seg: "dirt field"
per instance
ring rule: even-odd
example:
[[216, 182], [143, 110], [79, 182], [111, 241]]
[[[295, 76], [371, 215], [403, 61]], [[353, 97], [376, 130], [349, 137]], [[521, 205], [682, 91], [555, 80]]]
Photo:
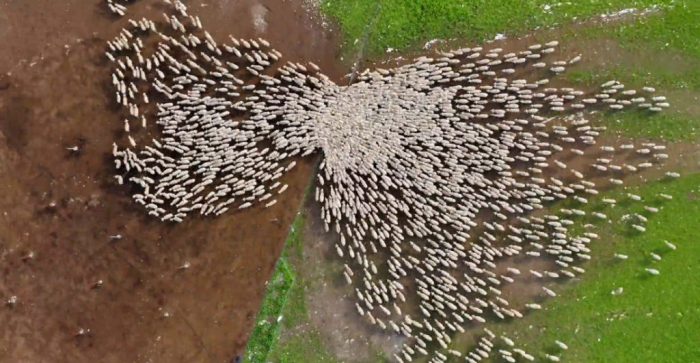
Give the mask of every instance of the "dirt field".
[[[103, 44], [117, 33], [128, 17], [161, 16], [155, 1], [136, 1], [123, 20], [111, 16], [101, 0], [31, 1], [0, 1], [0, 204], [0, 297], [4, 301], [0, 308], [0, 362], [237, 362], [246, 342], [268, 279], [306, 186], [311, 168], [310, 158], [284, 178], [290, 187], [273, 209], [254, 208], [243, 213], [229, 213], [217, 219], [190, 219], [175, 227], [153, 220], [131, 202], [129, 191], [116, 185], [112, 180], [111, 142], [121, 123], [115, 117]], [[229, 33], [239, 37], [265, 37], [290, 60], [314, 61], [334, 80], [347, 71], [340, 65], [336, 33], [311, 19], [302, 1], [213, 0], [188, 2], [192, 13], [197, 14], [214, 37], [222, 40]], [[65, 149], [77, 145], [79, 153]], [[14, 296], [16, 304], [3, 303]]]

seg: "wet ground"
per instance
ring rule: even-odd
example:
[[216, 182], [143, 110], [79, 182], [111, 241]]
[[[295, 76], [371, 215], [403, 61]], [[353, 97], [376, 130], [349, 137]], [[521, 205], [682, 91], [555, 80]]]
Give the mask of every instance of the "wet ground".
[[[244, 348], [269, 277], [309, 179], [313, 160], [307, 159], [284, 178], [290, 188], [271, 209], [254, 208], [243, 213], [228, 213], [214, 220], [192, 218], [179, 225], [164, 224], [150, 218], [132, 203], [128, 190], [115, 184], [112, 179], [111, 142], [121, 125], [115, 117], [109, 85], [109, 67], [104, 56], [104, 43], [115, 35], [129, 18], [160, 16], [160, 6], [154, 1], [136, 1], [123, 20], [110, 15], [101, 0], [30, 1], [0, 0], [0, 196], [0, 299], [0, 362], [236, 362]], [[226, 35], [267, 38], [289, 60], [314, 61], [334, 80], [347, 71], [340, 65], [337, 32], [323, 26], [305, 7], [304, 1], [209, 0], [188, 2], [192, 14], [197, 14], [215, 38], [223, 40]], [[16, 303], [4, 304], [15, 296]], [[67, 150], [77, 145], [79, 152]]]

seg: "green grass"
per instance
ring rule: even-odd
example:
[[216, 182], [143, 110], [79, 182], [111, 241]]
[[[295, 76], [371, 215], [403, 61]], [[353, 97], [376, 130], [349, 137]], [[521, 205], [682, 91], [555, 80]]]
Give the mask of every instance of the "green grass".
[[288, 261], [288, 252], [301, 246], [301, 231], [305, 222], [303, 216], [299, 215], [294, 221], [282, 255], [276, 265], [272, 278], [267, 287], [266, 294], [256, 320], [256, 324], [248, 343], [245, 357], [245, 361], [251, 363], [265, 362], [270, 352], [276, 344], [279, 338], [281, 326], [279, 317], [285, 318], [284, 312], [288, 310], [288, 300], [293, 294], [296, 284], [296, 273]]
[[[683, 104], [691, 101], [695, 97], [700, 97], [700, 60], [697, 60], [698, 67], [689, 72], [683, 73], [671, 72], [662, 69], [651, 71], [646, 71], [642, 69], [626, 69], [622, 66], [596, 71], [573, 71], [567, 74], [567, 79], [573, 83], [584, 86], [594, 88], [611, 79], [620, 80], [630, 88], [640, 89], [645, 86], [651, 86], [657, 88], [660, 95], [667, 95], [672, 105], [672, 109], [659, 113], [651, 113], [640, 110], [626, 110], [622, 112], [607, 112], [603, 114], [603, 119], [611, 130], [620, 131], [626, 136], [662, 139], [669, 141], [696, 141], [700, 139], [700, 114], [689, 110], [697, 105]], [[681, 96], [677, 99], [671, 95]]]
[[[272, 280], [268, 285], [264, 300], [246, 349], [245, 363], [292, 363], [303, 362], [334, 363], [338, 362], [326, 348], [318, 332], [311, 328], [308, 314], [306, 290], [309, 284], [308, 278], [301, 273], [304, 262], [304, 230], [307, 216], [301, 210], [293, 221], [282, 252], [274, 271]], [[314, 188], [311, 182], [302, 199], [306, 200]]]
[[287, 299], [289, 289], [294, 282], [294, 275], [285, 259], [281, 258], [278, 262], [271, 280], [267, 287], [266, 295], [257, 318], [255, 327], [248, 343], [246, 358], [246, 362], [264, 362], [266, 359], [271, 348], [276, 342], [279, 336], [280, 326], [278, 319]]
[[295, 282], [291, 287], [288, 293], [287, 299], [287, 303], [284, 307], [283, 314], [284, 317], [283, 322], [283, 327], [293, 327], [307, 320], [308, 314], [306, 303], [306, 284], [302, 276], [299, 275], [295, 268], [298, 263], [303, 257], [303, 229], [306, 222], [304, 213], [299, 213], [294, 222], [290, 230], [290, 234], [287, 241], [287, 246], [283, 257], [285, 258], [295, 271]]
[[[261, 343], [249, 344], [248, 352], [265, 351], [265, 355], [258, 354], [255, 359], [247, 362], [257, 362], [292, 363], [302, 362], [323, 363], [335, 363], [340, 362], [326, 347], [320, 334], [310, 321], [307, 303], [307, 289], [323, 283], [323, 279], [333, 273], [337, 274], [338, 267], [336, 262], [325, 263], [321, 266], [305, 266], [309, 263], [304, 256], [303, 232], [307, 218], [303, 213], [299, 213], [292, 226], [282, 255], [279, 261], [280, 266], [290, 271], [293, 277], [292, 283], [285, 287], [284, 300], [282, 304], [276, 302], [282, 300], [276, 289], [268, 289], [266, 301], [273, 301], [276, 307], [273, 314], [261, 314], [261, 317], [268, 316], [282, 316], [282, 321], [274, 325], [274, 334], [265, 332], [273, 330], [269, 325], [264, 323], [256, 327], [256, 331], [260, 330], [259, 335], [274, 338], [258, 339]], [[378, 363], [389, 362], [385, 357], [377, 352], [376, 359], [371, 359], [370, 363]]]
[[632, 88], [639, 88], [645, 86], [649, 86], [664, 90], [679, 90], [700, 91], [700, 69], [694, 68], [687, 70], [674, 70], [664, 69], [660, 67], [652, 70], [650, 66], [640, 67], [618, 65], [613, 67], [596, 70], [578, 70], [566, 72], [565, 77], [571, 82], [588, 86], [594, 87], [612, 79], [616, 79], [624, 81], [626, 85]]
[[377, 3], [379, 7], [376, 24], [373, 29], [369, 29], [368, 55], [382, 55], [389, 47], [402, 51], [419, 48], [427, 41], [436, 38], [442, 39], [455, 38], [477, 41], [492, 37], [498, 33], [518, 34], [531, 29], [568, 22], [575, 18], [586, 18], [604, 13], [632, 7], [645, 8], [655, 4], [668, 5], [674, 2], [670, 0], [584, 0], [560, 3], [547, 12], [544, 7], [556, 3], [549, 0], [396, 0], [324, 0], [323, 10], [337, 20], [345, 36], [347, 52], [357, 51], [355, 40], [363, 39], [370, 17], [374, 16]]
[[[623, 47], [629, 50], [645, 51], [654, 50], [680, 53], [700, 60], [700, 25], [697, 20], [700, 16], [700, 2], [693, 0], [680, 0], [670, 7], [666, 7], [659, 13], [637, 18], [632, 21], [621, 22], [596, 26], [582, 29], [575, 29], [565, 34], [565, 38], [575, 38], [579, 37], [596, 39], [598, 38], [617, 39]], [[668, 2], [658, 2], [664, 4]]]
[[678, 1], [676, 6], [664, 12], [663, 16], [653, 16], [642, 19], [635, 23], [625, 23], [612, 29], [612, 33], [627, 47], [639, 49], [653, 47], [660, 50], [676, 50], [700, 60], [700, 12], [700, 2], [693, 0], [684, 1]]
[[[652, 15], [633, 21], [610, 24], [571, 31], [567, 37], [591, 39], [616, 39], [626, 50], [638, 53], [634, 60], [637, 64], [616, 64], [604, 69], [573, 71], [566, 76], [575, 84], [598, 85], [610, 79], [622, 80], [631, 87], [654, 86], [662, 92], [675, 91], [691, 92], [696, 96], [700, 90], [700, 1], [688, 0], [675, 1], [665, 0], [640, 1], [636, 0], [586, 0], [567, 2], [554, 6], [548, 14], [543, 7], [554, 2], [547, 0], [345, 0], [324, 0], [323, 10], [337, 20], [346, 38], [346, 53], [357, 52], [366, 36], [368, 40], [364, 53], [371, 57], [382, 55], [389, 48], [404, 51], [416, 50], [430, 39], [463, 39], [467, 41], [478, 41], [505, 32], [516, 34], [540, 27], [568, 23], [575, 19], [589, 18], [604, 13], [632, 7], [641, 9], [660, 4], [662, 13]], [[688, 105], [678, 104], [671, 99], [674, 108], [678, 108], [681, 112], [641, 117], [640, 113], [613, 114], [606, 118], [611, 127], [633, 137], [650, 137], [678, 141], [697, 140], [700, 117], [696, 112], [684, 112]], [[676, 56], [681, 65], [658, 61], [651, 49], [662, 57]]]
[[570, 37], [583, 37], [590, 40], [614, 38], [628, 52], [631, 64], [624, 63], [614, 64], [602, 69], [574, 71], [567, 73], [567, 79], [574, 83], [589, 86], [597, 86], [611, 79], [621, 80], [630, 87], [635, 88], [650, 86], [657, 88], [660, 94], [685, 95], [679, 99], [669, 98], [672, 104], [678, 111], [671, 113], [667, 112], [650, 116], [646, 113], [630, 111], [606, 114], [605, 120], [612, 129], [622, 131], [626, 136], [659, 138], [672, 141], [698, 141], [700, 126], [700, 115], [695, 111], [689, 111], [691, 105], [700, 95], [700, 21], [700, 1], [681, 1], [675, 7], [665, 10], [663, 14], [646, 17], [633, 22], [626, 22], [612, 26], [600, 26], [569, 34]]
[[[544, 310], [529, 314], [524, 319], [500, 326], [498, 330], [505, 332], [530, 352], [555, 352], [554, 339], [568, 343], [570, 349], [562, 354], [562, 360], [572, 362], [695, 362], [700, 356], [700, 251], [700, 173], [669, 182], [656, 182], [633, 190], [649, 204], [661, 206], [660, 212], [649, 219], [646, 234], [635, 233], [624, 223], [617, 223], [622, 216], [633, 212], [646, 214], [640, 205], [623, 203], [604, 212], [614, 221], [597, 229], [602, 238], [592, 244], [593, 260], [584, 267], [588, 270], [580, 282], [563, 286], [558, 297], [547, 302]], [[644, 271], [644, 267], [652, 267], [661, 271], [660, 276], [650, 276]], [[614, 253], [628, 254], [629, 260], [620, 262], [612, 257]], [[661, 202], [658, 193], [671, 194], [675, 199]], [[678, 248], [675, 252], [664, 245], [664, 239], [673, 242]], [[625, 288], [621, 296], [612, 296], [611, 291], [619, 287]], [[651, 251], [663, 256], [662, 261], [652, 262]], [[612, 192], [612, 196], [623, 200], [622, 192]], [[586, 208], [593, 211], [601, 206], [594, 203]]]
[[627, 111], [620, 113], [606, 113], [604, 117], [605, 124], [611, 130], [621, 131], [626, 136], [635, 138], [640, 137], [658, 139], [662, 139], [672, 141], [696, 141], [700, 139], [700, 117], [691, 116], [675, 113], [663, 113], [650, 115], [647, 111]]

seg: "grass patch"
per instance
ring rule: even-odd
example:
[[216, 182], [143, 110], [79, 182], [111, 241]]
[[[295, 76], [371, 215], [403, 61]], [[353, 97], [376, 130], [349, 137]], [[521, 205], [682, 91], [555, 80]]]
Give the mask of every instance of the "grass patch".
[[264, 362], [266, 359], [271, 348], [276, 342], [279, 336], [280, 326], [278, 319], [287, 299], [287, 294], [294, 281], [294, 275], [285, 259], [280, 259], [277, 264], [271, 282], [268, 284], [265, 298], [257, 317], [255, 327], [249, 340], [246, 352], [246, 362]]
[[333, 363], [338, 362], [330, 352], [326, 349], [318, 332], [311, 327], [309, 321], [306, 292], [309, 282], [295, 267], [301, 266], [304, 262], [303, 251], [303, 230], [306, 216], [300, 212], [292, 226], [283, 258], [297, 272], [295, 280], [288, 291], [286, 303], [282, 311], [283, 320], [281, 328], [289, 332], [283, 339], [278, 339], [272, 347], [266, 361], [278, 363], [315, 362], [324, 363]]
[[[564, 23], [576, 18], [586, 18], [600, 14], [632, 7], [645, 8], [654, 5], [666, 6], [674, 2], [670, 0], [585, 0], [555, 3], [548, 0], [381, 0], [376, 26], [371, 31], [367, 47], [367, 54], [371, 56], [382, 55], [389, 47], [402, 51], [419, 48], [426, 41], [436, 38], [442, 39], [457, 38], [473, 41], [480, 41], [503, 32], [515, 34], [532, 29]], [[345, 35], [347, 52], [356, 51], [356, 40], [362, 39], [368, 19], [376, 6], [378, 0], [324, 0], [322, 8], [324, 12], [336, 19]]]
[[640, 88], [644, 86], [650, 86], [661, 89], [668, 90], [679, 90], [700, 91], [700, 69], [696, 68], [685, 72], [672, 71], [665, 69], [657, 69], [651, 70], [649, 67], [639, 68], [626, 67], [621, 65], [610, 68], [593, 71], [591, 70], [578, 70], [566, 72], [565, 77], [571, 82], [588, 86], [593, 87], [599, 86], [609, 80], [614, 79], [621, 80], [631, 88]]
[[[642, 17], [634, 21], [610, 24], [567, 32], [566, 38], [606, 39], [615, 38], [624, 49], [650, 59], [631, 59], [644, 66], [630, 66], [629, 64], [617, 65], [611, 68], [593, 72], [588, 71], [568, 73], [569, 78], [576, 81], [587, 83], [616, 78], [623, 79], [636, 86], [649, 85], [666, 89], [685, 89], [695, 91], [700, 90], [700, 32], [700, 2], [687, 0], [678, 1], [676, 5], [663, 10], [661, 14]], [[660, 58], [652, 56], [656, 53]]]
[[256, 324], [246, 348], [245, 361], [251, 363], [265, 362], [270, 352], [276, 344], [279, 338], [281, 326], [280, 316], [284, 322], [284, 314], [288, 309], [288, 300], [295, 290], [296, 282], [296, 274], [288, 259], [289, 251], [298, 249], [301, 244], [301, 232], [305, 222], [304, 218], [300, 213], [293, 223], [281, 257], [277, 263], [271, 279], [267, 287], [266, 294], [256, 320]]
[[666, 112], [657, 114], [652, 114], [642, 111], [628, 111], [620, 113], [606, 113], [603, 117], [605, 124], [611, 130], [619, 131], [630, 137], [640, 137], [658, 139], [662, 139], [672, 141], [695, 141], [700, 139], [700, 117], [695, 117], [683, 114]]
[[[292, 363], [305, 362], [334, 363], [338, 362], [324, 346], [320, 334], [309, 327], [309, 318], [306, 300], [306, 290], [309, 283], [301, 273], [304, 260], [304, 237], [303, 233], [306, 222], [306, 216], [301, 210], [295, 218], [291, 226], [285, 245], [270, 282], [260, 311], [256, 320], [256, 325], [247, 346], [245, 358], [246, 363]], [[313, 189], [313, 183], [305, 190], [304, 201]]]
[[[302, 323], [308, 319], [308, 312], [306, 304], [306, 284], [303, 278], [297, 274], [295, 282], [289, 290], [287, 303], [284, 307], [283, 314], [283, 324], [285, 328], [293, 327]], [[285, 252], [285, 258], [294, 269], [303, 258], [303, 230], [305, 223], [305, 215], [300, 212], [290, 230], [290, 234]]]
[[[577, 37], [594, 38], [616, 38], [623, 47], [629, 50], [638, 50], [645, 51], [651, 50], [678, 52], [700, 60], [700, 24], [697, 20], [700, 16], [700, 2], [693, 0], [679, 0], [673, 6], [665, 6], [660, 14], [653, 14], [638, 18], [633, 21], [609, 24], [583, 29], [578, 29], [567, 34], [567, 38]], [[662, 4], [667, 5], [667, 1]]]
[[[275, 269], [272, 279], [268, 286], [262, 306], [257, 318], [257, 322], [247, 347], [245, 361], [251, 363], [273, 362], [278, 363], [291, 363], [306, 362], [333, 363], [338, 362], [324, 346], [319, 334], [306, 326], [302, 330], [297, 328], [308, 323], [308, 311], [306, 303], [306, 291], [307, 283], [299, 273], [298, 267], [303, 261], [303, 232], [306, 221], [306, 217], [303, 213], [299, 213], [292, 224], [284, 249]], [[291, 330], [291, 334], [281, 338], [282, 330]]]
[[[574, 71], [567, 73], [568, 80], [574, 83], [594, 87], [612, 79], [620, 80], [631, 88], [640, 88], [644, 86], [652, 86], [658, 89], [660, 94], [679, 93], [686, 95], [686, 100], [669, 99], [677, 112], [651, 115], [637, 111], [626, 111], [622, 113], [608, 113], [604, 118], [612, 129], [621, 131], [631, 137], [643, 137], [660, 138], [673, 141], [694, 141], [699, 139], [700, 115], [687, 109], [700, 92], [700, 21], [700, 1], [679, 1], [674, 7], [664, 10], [662, 14], [644, 17], [633, 22], [602, 26], [584, 30], [570, 36], [575, 37], [585, 37], [594, 39], [614, 37], [623, 48], [639, 56], [629, 60], [632, 64], [615, 64], [605, 69]], [[655, 51], [658, 56], [649, 58]]]
[[612, 33], [625, 45], [630, 48], [645, 48], [653, 47], [660, 50], [677, 50], [694, 57], [700, 59], [700, 13], [700, 2], [693, 0], [680, 1], [673, 7], [665, 11], [663, 16], [653, 16], [641, 19], [636, 23], [622, 24], [612, 29]]
[[[644, 198], [646, 204], [660, 206], [660, 213], [650, 217], [646, 234], [633, 233], [625, 223], [618, 223], [623, 215], [634, 213], [646, 214], [641, 205], [623, 203], [604, 211], [613, 221], [596, 230], [602, 237], [591, 246], [595, 258], [584, 267], [588, 270], [579, 283], [565, 285], [557, 298], [547, 302], [543, 311], [535, 312], [513, 323], [499, 326], [498, 330], [516, 338], [518, 343], [531, 352], [555, 352], [554, 339], [567, 342], [570, 349], [562, 354], [562, 360], [573, 362], [690, 362], [700, 357], [700, 329], [700, 264], [700, 244], [697, 237], [700, 220], [700, 173], [674, 181], [654, 183], [630, 190]], [[650, 276], [644, 271], [644, 267], [652, 267], [661, 271], [660, 276]], [[614, 253], [628, 254], [629, 260], [620, 262], [613, 258]], [[673, 200], [661, 202], [658, 193], [673, 195]], [[620, 200], [625, 199], [621, 190], [607, 194]], [[678, 248], [675, 252], [664, 245], [664, 240], [672, 241]], [[613, 296], [610, 292], [619, 287], [625, 288], [621, 296]], [[662, 255], [662, 261], [652, 262], [650, 252]], [[594, 203], [586, 208], [595, 211], [601, 206]]]
[[[382, 55], [389, 48], [404, 51], [415, 50], [431, 39], [465, 39], [469, 41], [479, 41], [505, 31], [518, 34], [539, 27], [555, 25], [627, 8], [643, 9], [656, 5], [661, 6], [661, 14], [649, 15], [634, 21], [609, 24], [571, 32], [569, 36], [577, 38], [616, 38], [625, 49], [646, 51], [640, 54], [650, 54], [649, 49], [658, 51], [660, 56], [670, 58], [672, 53], [680, 57], [679, 66], [653, 59], [634, 62], [638, 65], [618, 64], [606, 69], [573, 71], [566, 74], [572, 83], [594, 86], [611, 79], [618, 79], [633, 87], [652, 86], [658, 88], [660, 94], [669, 91], [700, 93], [700, 20], [700, 1], [586, 0], [556, 3], [546, 0], [381, 0], [325, 0], [321, 9], [338, 21], [346, 39], [346, 52], [357, 52], [357, 47], [364, 46], [364, 51], [369, 57]], [[671, 99], [673, 105], [679, 112], [646, 116], [639, 112], [607, 113], [605, 119], [611, 129], [623, 132], [628, 136], [658, 138], [675, 141], [697, 141], [700, 116], [687, 110], [688, 105], [678, 104]], [[368, 33], [368, 24], [375, 24]], [[367, 34], [367, 44], [362, 43]]]

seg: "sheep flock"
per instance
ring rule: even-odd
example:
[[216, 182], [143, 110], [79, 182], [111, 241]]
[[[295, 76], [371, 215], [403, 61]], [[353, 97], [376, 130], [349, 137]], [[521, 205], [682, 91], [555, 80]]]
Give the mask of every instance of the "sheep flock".
[[[134, 199], [150, 216], [174, 224], [192, 216], [215, 216], [255, 207], [271, 207], [288, 186], [281, 180], [302, 156], [321, 153], [314, 195], [326, 230], [337, 236], [336, 251], [344, 263], [344, 278], [352, 285], [357, 313], [371, 325], [406, 338], [406, 343], [393, 359], [405, 363], [425, 355], [432, 362], [445, 362], [449, 356], [472, 363], [495, 357], [511, 362], [533, 360], [534, 355], [523, 350], [510, 337], [498, 336], [482, 326], [490, 321], [514, 319], [542, 306], [534, 302], [511, 306], [505, 291], [521, 279], [542, 278], [542, 297], [557, 296], [543, 281], [571, 279], [585, 272], [580, 263], [590, 258], [589, 243], [599, 237], [589, 229], [580, 235], [570, 231], [574, 218], [587, 214], [581, 208], [604, 187], [623, 184], [624, 177], [665, 161], [665, 145], [653, 143], [602, 145], [598, 142], [605, 127], [586, 119], [591, 112], [641, 108], [653, 113], [670, 106], [649, 87], [634, 91], [613, 80], [592, 91], [553, 87], [548, 82], [582, 58], [556, 60], [557, 40], [510, 52], [490, 46], [458, 49], [418, 58], [397, 68], [366, 70], [350, 85], [338, 85], [322, 74], [317, 65], [282, 62], [283, 56], [262, 39], [230, 39], [218, 43], [179, 0], [164, 0], [170, 6], [161, 19], [132, 20], [108, 45], [106, 55], [114, 66], [111, 81], [123, 131], [113, 144], [116, 183], [130, 186]], [[476, 345], [467, 353], [449, 349], [456, 332], [476, 331]], [[524, 261], [542, 260], [547, 269], [520, 269]], [[631, 215], [633, 229], [644, 232], [645, 217]], [[546, 207], [566, 199], [569, 207], [553, 213]], [[126, 7], [108, 0], [110, 9], [122, 15]], [[593, 212], [592, 218], [607, 219], [603, 212]], [[544, 358], [558, 362], [556, 354]]]

